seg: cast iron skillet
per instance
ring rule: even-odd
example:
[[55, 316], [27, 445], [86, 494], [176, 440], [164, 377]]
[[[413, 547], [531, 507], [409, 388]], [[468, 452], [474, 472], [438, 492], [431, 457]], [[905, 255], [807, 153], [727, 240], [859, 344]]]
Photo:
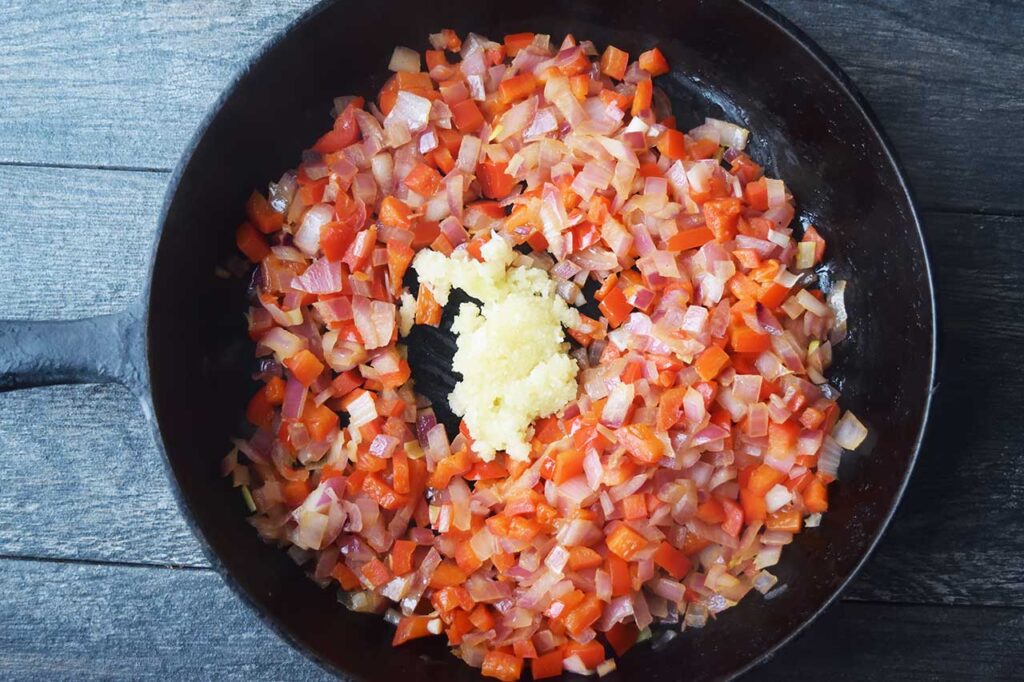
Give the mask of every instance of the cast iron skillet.
[[[702, 630], [685, 632], [658, 652], [640, 645], [620, 662], [619, 679], [720, 679], [749, 669], [793, 636], [835, 598], [872, 549], [893, 513], [916, 457], [928, 409], [934, 369], [935, 339], [933, 292], [920, 227], [906, 183], [876, 122], [845, 76], [804, 35], [770, 9], [749, 2], [526, 0], [510, 3], [452, 0], [441, 5], [417, 0], [394, 0], [369, 3], [326, 3], [313, 9], [271, 42], [220, 99], [170, 180], [146, 301], [124, 313], [80, 322], [0, 322], [0, 383], [5, 389], [63, 382], [122, 381], [138, 394], [176, 481], [179, 500], [214, 565], [262, 618], [333, 672], [363, 680], [476, 680], [478, 673], [452, 658], [437, 640], [391, 648], [391, 628], [379, 617], [349, 613], [303, 575], [281, 551], [262, 543], [246, 523], [240, 497], [217, 474], [230, 437], [241, 430], [241, 411], [251, 391], [252, 350], [243, 323], [244, 283], [215, 279], [213, 270], [233, 252], [233, 231], [248, 193], [296, 164], [299, 153], [328, 127], [332, 96], [354, 93], [373, 94], [381, 84], [392, 47], [397, 43], [423, 49], [427, 33], [446, 27], [498, 36], [522, 30], [549, 32], [558, 41], [567, 32], [636, 53], [657, 43], [675, 71], [659, 81], [672, 97], [684, 129], [708, 114], [740, 122], [753, 131], [752, 155], [793, 190], [804, 220], [811, 220], [827, 235], [833, 274], [851, 281], [846, 294], [852, 334], [839, 348], [832, 376], [843, 392], [843, 403], [871, 426], [871, 436], [858, 452], [846, 458], [823, 525], [799, 535], [776, 570], [783, 587], [769, 601], [755, 593]], [[451, 374], [442, 352], [417, 349], [418, 389], [435, 399], [443, 399]]]

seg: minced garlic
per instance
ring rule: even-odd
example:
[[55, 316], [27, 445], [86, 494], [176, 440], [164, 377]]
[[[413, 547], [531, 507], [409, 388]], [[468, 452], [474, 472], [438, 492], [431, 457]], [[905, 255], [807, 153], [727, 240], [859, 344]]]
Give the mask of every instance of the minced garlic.
[[412, 261], [421, 285], [428, 286], [441, 306], [447, 302], [452, 286], [483, 303], [482, 307], [469, 302], [462, 304], [451, 329], [457, 335], [453, 369], [464, 376], [448, 397], [452, 412], [463, 417], [474, 440], [473, 450], [485, 461], [492, 460], [496, 451], [506, 451], [513, 459], [526, 460], [529, 456], [533, 420], [555, 413], [576, 397], [578, 364], [569, 356], [562, 325], [576, 326], [580, 315], [556, 295], [555, 284], [542, 269], [514, 264], [518, 255], [504, 239], [494, 235], [481, 249], [484, 262], [473, 260], [464, 248], [448, 256], [424, 249]]
[[414, 324], [416, 302], [412, 295], [407, 292], [403, 292], [400, 298], [400, 303], [398, 311], [398, 316], [399, 332], [402, 337], [408, 336]]

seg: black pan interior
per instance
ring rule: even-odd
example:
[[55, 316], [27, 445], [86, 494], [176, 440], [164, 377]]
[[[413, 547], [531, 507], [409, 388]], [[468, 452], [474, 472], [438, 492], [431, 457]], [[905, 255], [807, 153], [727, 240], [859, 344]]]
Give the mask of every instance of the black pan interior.
[[[558, 41], [566, 33], [637, 52], [658, 44], [675, 70], [659, 82], [672, 98], [681, 127], [701, 122], [704, 114], [728, 118], [753, 130], [752, 155], [793, 190], [803, 219], [811, 219], [827, 237], [834, 276], [848, 279], [847, 304], [852, 322], [850, 339], [840, 347], [832, 375], [844, 394], [843, 402], [871, 427], [871, 439], [844, 462], [831, 507], [820, 528], [800, 534], [776, 569], [782, 588], [768, 601], [755, 593], [700, 631], [686, 631], [656, 653], [643, 644], [620, 660], [620, 679], [717, 678], [743, 669], [793, 633], [834, 595], [876, 540], [902, 490], [926, 412], [933, 358], [933, 311], [927, 264], [914, 212], [901, 177], [867, 116], [825, 64], [764, 11], [739, 2], [633, 0], [629, 3], [520, 0], [516, 3], [394, 1], [327, 4], [278, 39], [227, 94], [172, 183], [152, 279], [148, 340], [154, 404], [167, 455], [185, 505], [217, 563], [267, 620], [341, 674], [365, 680], [466, 680], [479, 678], [477, 672], [457, 662], [438, 641], [390, 647], [392, 629], [378, 617], [351, 614], [303, 575], [280, 550], [263, 544], [245, 522], [242, 502], [218, 475], [218, 464], [241, 425], [242, 409], [251, 390], [252, 350], [244, 329], [244, 284], [216, 278], [213, 270], [228, 259], [246, 196], [297, 163], [299, 153], [330, 125], [331, 99], [339, 94], [374, 94], [383, 81], [392, 47], [397, 43], [424, 50], [427, 34], [446, 26], [496, 37], [522, 30], [548, 32]], [[437, 398], [438, 386], [420, 388]]]

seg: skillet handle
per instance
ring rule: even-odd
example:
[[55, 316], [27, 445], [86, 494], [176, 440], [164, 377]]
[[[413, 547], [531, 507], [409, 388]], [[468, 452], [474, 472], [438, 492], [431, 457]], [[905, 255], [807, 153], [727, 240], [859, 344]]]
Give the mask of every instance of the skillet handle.
[[70, 321], [0, 321], [0, 392], [23, 388], [72, 383], [98, 383], [119, 382], [137, 392], [145, 383], [143, 328], [144, 312], [141, 304], [136, 304], [118, 313]]

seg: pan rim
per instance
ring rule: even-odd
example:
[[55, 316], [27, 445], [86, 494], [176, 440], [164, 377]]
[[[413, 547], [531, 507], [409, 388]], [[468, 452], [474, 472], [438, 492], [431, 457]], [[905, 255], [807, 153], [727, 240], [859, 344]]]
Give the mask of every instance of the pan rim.
[[[916, 465], [927, 429], [935, 387], [938, 357], [938, 315], [934, 280], [924, 231], [912, 189], [892, 144], [866, 99], [851, 79], [823, 48], [779, 11], [758, 0], [732, 0], [738, 5], [758, 15], [811, 57], [832, 79], [860, 115], [883, 152], [885, 160], [895, 175], [921, 250], [927, 294], [930, 337], [927, 383], [928, 390], [907, 465], [892, 501], [871, 540], [854, 566], [828, 597], [799, 624], [746, 664], [724, 675], [721, 679], [735, 679], [763, 664], [800, 634], [837, 600], [863, 568], [887, 530], [902, 500]], [[155, 266], [163, 239], [164, 230], [181, 181], [211, 125], [251, 71], [291, 35], [341, 0], [322, 0], [300, 14], [264, 42], [239, 68], [204, 115], [169, 176], [148, 264], [147, 277], [141, 298], [143, 335], [145, 390], [140, 391], [144, 411], [152, 429], [166, 476], [172, 484], [172, 493], [185, 521], [213, 569], [222, 580], [259, 619], [305, 657], [333, 675], [345, 678], [351, 676], [297, 637], [275, 617], [261, 606], [257, 596], [250, 593], [226, 566], [207, 540], [185, 496], [165, 446], [153, 400], [150, 360], [150, 316]]]

